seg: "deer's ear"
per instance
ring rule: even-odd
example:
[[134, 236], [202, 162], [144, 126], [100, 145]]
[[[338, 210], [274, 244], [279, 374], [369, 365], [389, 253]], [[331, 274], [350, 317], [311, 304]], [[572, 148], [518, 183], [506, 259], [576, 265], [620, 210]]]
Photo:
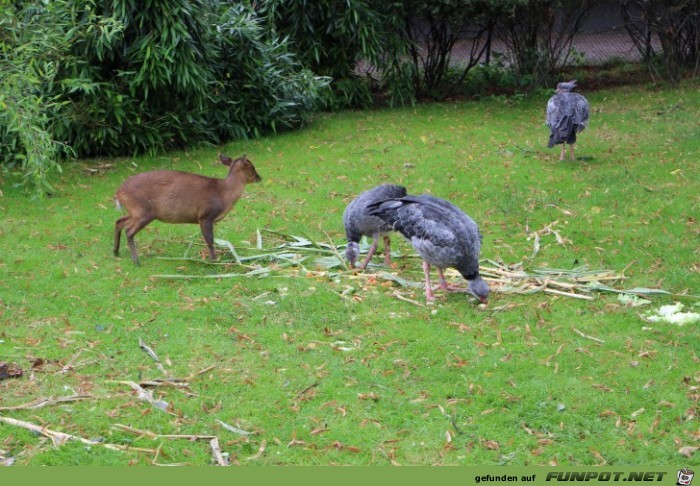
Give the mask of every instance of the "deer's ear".
[[231, 166], [233, 162], [233, 160], [229, 157], [220, 153], [219, 155], [218, 153], [219, 160], [221, 163], [227, 166]]
[[250, 162], [247, 157], [248, 156], [244, 154], [232, 161], [231, 165], [237, 164], [239, 163], [244, 165], [246, 164], [250, 164]]

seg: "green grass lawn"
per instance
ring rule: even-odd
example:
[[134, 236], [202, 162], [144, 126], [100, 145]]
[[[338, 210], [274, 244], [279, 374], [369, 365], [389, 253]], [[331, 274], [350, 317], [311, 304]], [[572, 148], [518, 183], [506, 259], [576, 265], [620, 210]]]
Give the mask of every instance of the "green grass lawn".
[[[699, 313], [695, 298], [655, 294], [646, 308], [624, 305], [615, 293], [591, 293], [592, 301], [545, 293], [507, 293], [495, 283], [487, 309], [463, 295], [438, 293], [437, 303], [426, 306], [422, 288], [405, 287], [377, 276], [383, 273], [420, 283], [420, 262], [399, 235], [393, 237], [397, 268], [383, 268], [380, 255], [365, 275], [342, 269], [266, 266], [261, 276], [196, 279], [158, 278], [154, 275], [203, 276], [244, 273], [250, 270], [233, 264], [211, 265], [199, 261], [204, 247], [198, 226], [153, 223], [135, 237], [143, 266], [133, 266], [124, 243], [120, 259], [112, 256], [115, 190], [130, 174], [153, 169], [177, 169], [224, 177], [214, 148], [132, 159], [86, 160], [66, 166], [52, 198], [32, 201], [5, 181], [0, 207], [0, 360], [23, 369], [22, 377], [0, 380], [0, 456], [24, 465], [213, 464], [212, 435], [232, 464], [483, 465], [686, 464], [699, 442], [700, 331], [697, 324], [648, 323], [639, 315], [676, 301]], [[361, 191], [386, 182], [404, 184], [412, 194], [429, 193], [452, 201], [476, 220], [484, 237], [481, 257], [506, 266], [521, 263], [523, 268], [604, 269], [626, 276], [615, 288], [650, 287], [676, 294], [700, 294], [700, 91], [690, 83], [679, 90], [628, 88], [586, 93], [592, 107], [590, 129], [579, 136], [578, 162], [558, 162], [558, 149], [546, 150], [548, 132], [543, 123], [546, 96], [522, 101], [502, 99], [422, 105], [412, 108], [322, 115], [306, 130], [220, 148], [229, 156], [248, 155], [262, 177], [215, 228], [215, 237], [231, 242], [243, 255], [256, 252], [258, 229], [269, 229], [323, 243], [345, 243], [341, 217], [346, 204]], [[141, 399], [127, 382], [142, 383], [165, 378], [182, 380], [145, 388], [170, 405], [166, 412]], [[99, 443], [71, 441], [61, 445], [18, 424], [30, 423]], [[159, 364], [138, 344], [140, 339], [160, 357]], [[23, 406], [49, 397], [55, 400], [39, 408]], [[534, 233], [540, 231], [539, 251], [534, 252]], [[76, 395], [83, 399], [55, 402]]]

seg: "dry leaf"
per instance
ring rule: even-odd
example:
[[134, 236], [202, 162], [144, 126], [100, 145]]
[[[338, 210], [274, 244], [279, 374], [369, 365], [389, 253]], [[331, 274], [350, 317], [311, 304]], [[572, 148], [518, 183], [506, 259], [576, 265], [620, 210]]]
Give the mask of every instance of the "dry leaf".
[[266, 440], [262, 440], [259, 448], [257, 452], [253, 455], [247, 458], [247, 460], [253, 460], [257, 459], [262, 456], [265, 450], [266, 446]]
[[661, 416], [658, 414], [657, 414], [652, 424], [649, 428], [649, 433], [653, 433], [656, 428], [660, 424], [661, 420]]
[[631, 414], [631, 418], [633, 419], [645, 412], [645, 408], [643, 406], [642, 408], [635, 411]]
[[683, 447], [682, 447], [678, 450], [679, 454], [689, 458], [693, 456], [696, 451], [700, 450], [700, 446], [685, 446]]
[[370, 400], [375, 401], [375, 402], [379, 400], [379, 397], [373, 392], [369, 392], [371, 393], [360, 393], [357, 395], [359, 399], [364, 400]]
[[601, 453], [594, 449], [589, 450], [593, 456], [598, 460], [598, 465], [602, 466], [607, 464], [607, 460], [603, 457]]
[[495, 441], [491, 440], [487, 440], [487, 441], [482, 442], [483, 446], [488, 449], [491, 450], [498, 450], [500, 449], [500, 445]]
[[360, 423], [360, 427], [364, 427], [369, 424], [373, 425], [379, 429], [383, 428], [382, 427], [381, 423], [376, 419], [365, 419]]

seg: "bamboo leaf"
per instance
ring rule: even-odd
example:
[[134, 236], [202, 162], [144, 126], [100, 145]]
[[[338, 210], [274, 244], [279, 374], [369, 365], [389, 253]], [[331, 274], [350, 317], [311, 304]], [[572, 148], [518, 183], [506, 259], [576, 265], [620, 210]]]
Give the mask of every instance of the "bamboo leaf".
[[256, 243], [256, 248], [262, 251], [263, 245], [262, 235], [259, 229], [256, 229], [256, 238], [257, 236]]
[[226, 240], [220, 239], [216, 239], [215, 237], [214, 242], [214, 243], [220, 246], [224, 246], [228, 248], [237, 264], [241, 264], [241, 260], [233, 245], [233, 244]]
[[342, 261], [341, 261], [335, 256], [330, 256], [326, 257], [313, 258], [313, 262], [315, 265], [330, 269], [344, 266]]

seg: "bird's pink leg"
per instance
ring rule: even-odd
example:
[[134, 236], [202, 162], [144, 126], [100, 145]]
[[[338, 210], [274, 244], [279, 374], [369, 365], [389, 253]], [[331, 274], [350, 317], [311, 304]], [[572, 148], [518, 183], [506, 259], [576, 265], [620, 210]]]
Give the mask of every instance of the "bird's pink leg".
[[571, 160], [574, 161], [575, 161], [575, 144], [571, 144], [570, 146], [570, 150]]
[[383, 237], [385, 252], [385, 263], [387, 266], [391, 266], [390, 247], [390, 238], [387, 234]]
[[439, 279], [439, 283], [440, 287], [444, 290], [448, 290], [448, 286], [446, 280], [444, 276], [443, 270], [442, 268], [438, 268]]
[[562, 143], [562, 144], [560, 155], [560, 159], [558, 160], [562, 161], [565, 160], [565, 148], [566, 144], [564, 143]]
[[376, 236], [373, 240], [373, 243], [369, 249], [367, 255], [365, 259], [360, 266], [361, 269], [365, 269], [372, 257], [376, 251], [378, 244], [378, 239]]
[[452, 285], [448, 284], [444, 276], [443, 269], [440, 268], [438, 269], [440, 281], [440, 288], [441, 288], [446, 291], [457, 292], [465, 291], [463, 290], [465, 289], [457, 285]]
[[430, 282], [430, 265], [425, 261], [423, 261], [423, 268], [425, 276], [425, 293], [427, 301], [431, 302], [435, 300], [432, 290]]

